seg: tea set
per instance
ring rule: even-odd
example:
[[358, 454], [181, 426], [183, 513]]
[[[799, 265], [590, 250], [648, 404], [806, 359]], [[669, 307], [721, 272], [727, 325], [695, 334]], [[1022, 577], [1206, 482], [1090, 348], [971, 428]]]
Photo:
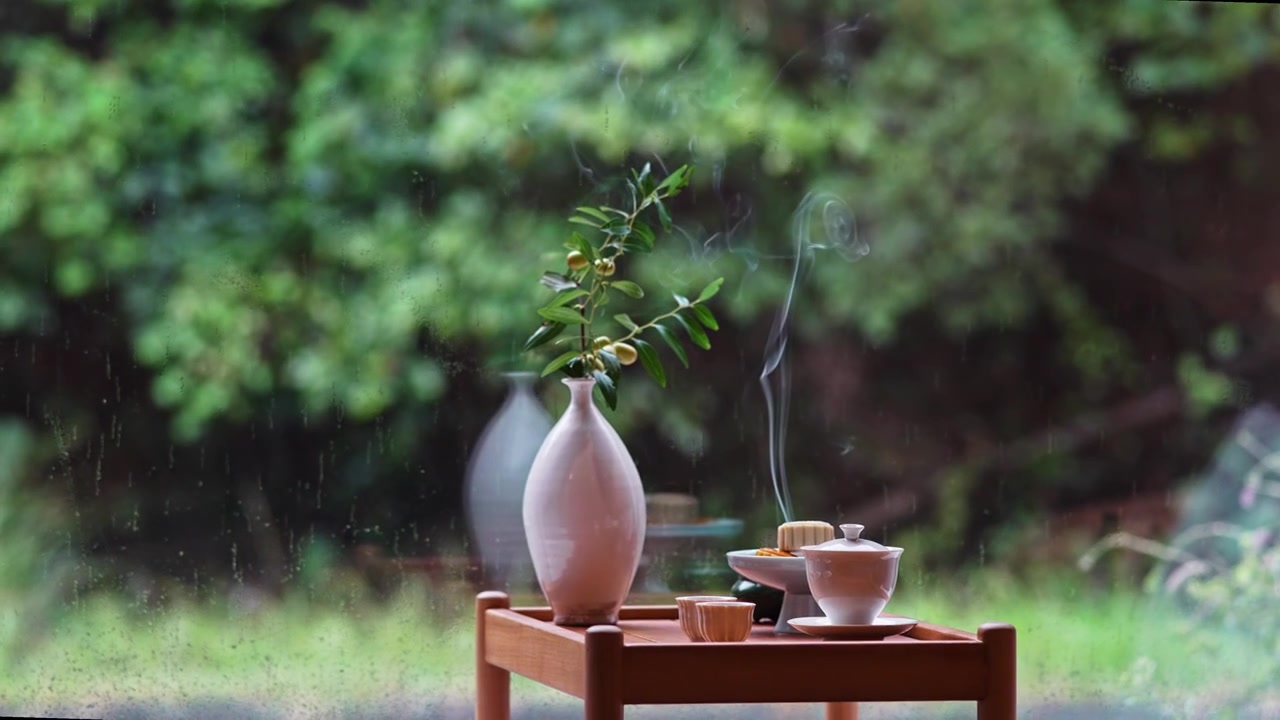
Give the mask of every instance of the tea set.
[[[774, 633], [801, 633], [829, 639], [878, 639], [906, 633], [918, 623], [914, 619], [880, 615], [895, 591], [902, 548], [885, 546], [861, 537], [865, 526], [857, 524], [839, 525], [844, 538], [834, 539], [834, 530], [829, 524], [809, 521], [779, 525], [778, 548], [730, 551], [727, 556], [730, 567], [748, 580], [783, 591], [784, 599], [774, 626]], [[745, 640], [752, 628], [754, 604], [728, 596], [686, 596], [677, 599], [681, 629], [694, 641], [736, 642]]]

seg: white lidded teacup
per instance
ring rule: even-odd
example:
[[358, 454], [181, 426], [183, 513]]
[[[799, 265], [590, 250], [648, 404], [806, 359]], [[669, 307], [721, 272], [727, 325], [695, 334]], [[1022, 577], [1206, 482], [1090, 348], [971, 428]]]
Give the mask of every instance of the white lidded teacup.
[[856, 524], [841, 524], [840, 529], [844, 534], [844, 538], [802, 548], [805, 560], [809, 588], [816, 602], [832, 623], [840, 625], [868, 625], [874, 622], [892, 597], [896, 584], [902, 548], [885, 546], [859, 537], [865, 526]]

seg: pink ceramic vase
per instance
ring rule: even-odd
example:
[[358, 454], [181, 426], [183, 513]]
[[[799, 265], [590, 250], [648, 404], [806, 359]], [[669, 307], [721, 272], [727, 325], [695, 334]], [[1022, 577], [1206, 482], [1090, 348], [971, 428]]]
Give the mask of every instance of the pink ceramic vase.
[[570, 405], [545, 439], [531, 467], [523, 501], [524, 526], [537, 579], [553, 610], [556, 625], [583, 626], [617, 623], [618, 613], [633, 580], [640, 559], [646, 523], [644, 496], [638, 472], [626, 447], [592, 401], [593, 379], [564, 379], [571, 392]]

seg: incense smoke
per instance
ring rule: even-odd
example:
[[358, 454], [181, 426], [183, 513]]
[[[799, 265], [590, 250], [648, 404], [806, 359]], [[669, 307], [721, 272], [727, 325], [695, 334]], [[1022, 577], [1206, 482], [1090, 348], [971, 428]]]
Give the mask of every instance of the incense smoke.
[[[759, 380], [765, 396], [768, 422], [770, 471], [776, 498], [785, 522], [793, 521], [793, 512], [784, 456], [791, 385], [787, 357], [788, 325], [798, 285], [811, 269], [815, 252], [819, 250], [833, 250], [848, 262], [855, 262], [870, 253], [870, 247], [858, 234], [855, 215], [841, 200], [827, 193], [810, 193], [803, 199], [792, 218], [792, 236], [794, 243], [794, 262], [791, 281], [783, 304], [775, 318], [765, 349], [764, 363]], [[811, 227], [814, 215], [821, 213], [823, 242], [814, 242]], [[777, 377], [776, 399], [774, 384], [775, 373]]]

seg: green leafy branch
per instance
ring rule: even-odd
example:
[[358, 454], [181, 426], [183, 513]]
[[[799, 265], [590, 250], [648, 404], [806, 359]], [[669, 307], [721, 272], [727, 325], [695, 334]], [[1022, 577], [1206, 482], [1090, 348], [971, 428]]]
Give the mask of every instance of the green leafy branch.
[[[577, 208], [568, 222], [590, 228], [589, 235], [574, 230], [567, 241], [566, 272], [545, 271], [539, 282], [557, 293], [550, 302], [537, 311], [543, 322], [524, 343], [526, 352], [548, 343], [578, 345], [550, 361], [542, 370], [542, 377], [560, 371], [570, 377], [592, 377], [609, 407], [616, 409], [621, 367], [639, 361], [654, 381], [664, 388], [668, 379], [655, 348], [640, 335], [651, 331], [662, 339], [686, 368], [689, 360], [672, 325], [680, 326], [693, 344], [704, 349], [711, 348], [707, 331], [719, 330], [719, 324], [706, 303], [721, 289], [723, 277], [708, 284], [693, 301], [675, 293], [676, 308], [639, 325], [623, 312], [612, 318], [628, 332], [617, 340], [593, 332], [598, 310], [610, 302], [610, 293], [615, 290], [633, 299], [642, 299], [646, 292], [635, 282], [615, 278], [619, 261], [624, 255], [651, 253], [657, 240], [650, 222], [655, 216], [663, 232], [671, 232], [671, 215], [664, 201], [678, 194], [689, 182], [693, 169], [683, 165], [657, 183], [647, 163], [639, 172], [633, 170], [627, 182], [630, 210], [605, 206]], [[559, 338], [570, 325], [577, 328], [576, 337]]]

